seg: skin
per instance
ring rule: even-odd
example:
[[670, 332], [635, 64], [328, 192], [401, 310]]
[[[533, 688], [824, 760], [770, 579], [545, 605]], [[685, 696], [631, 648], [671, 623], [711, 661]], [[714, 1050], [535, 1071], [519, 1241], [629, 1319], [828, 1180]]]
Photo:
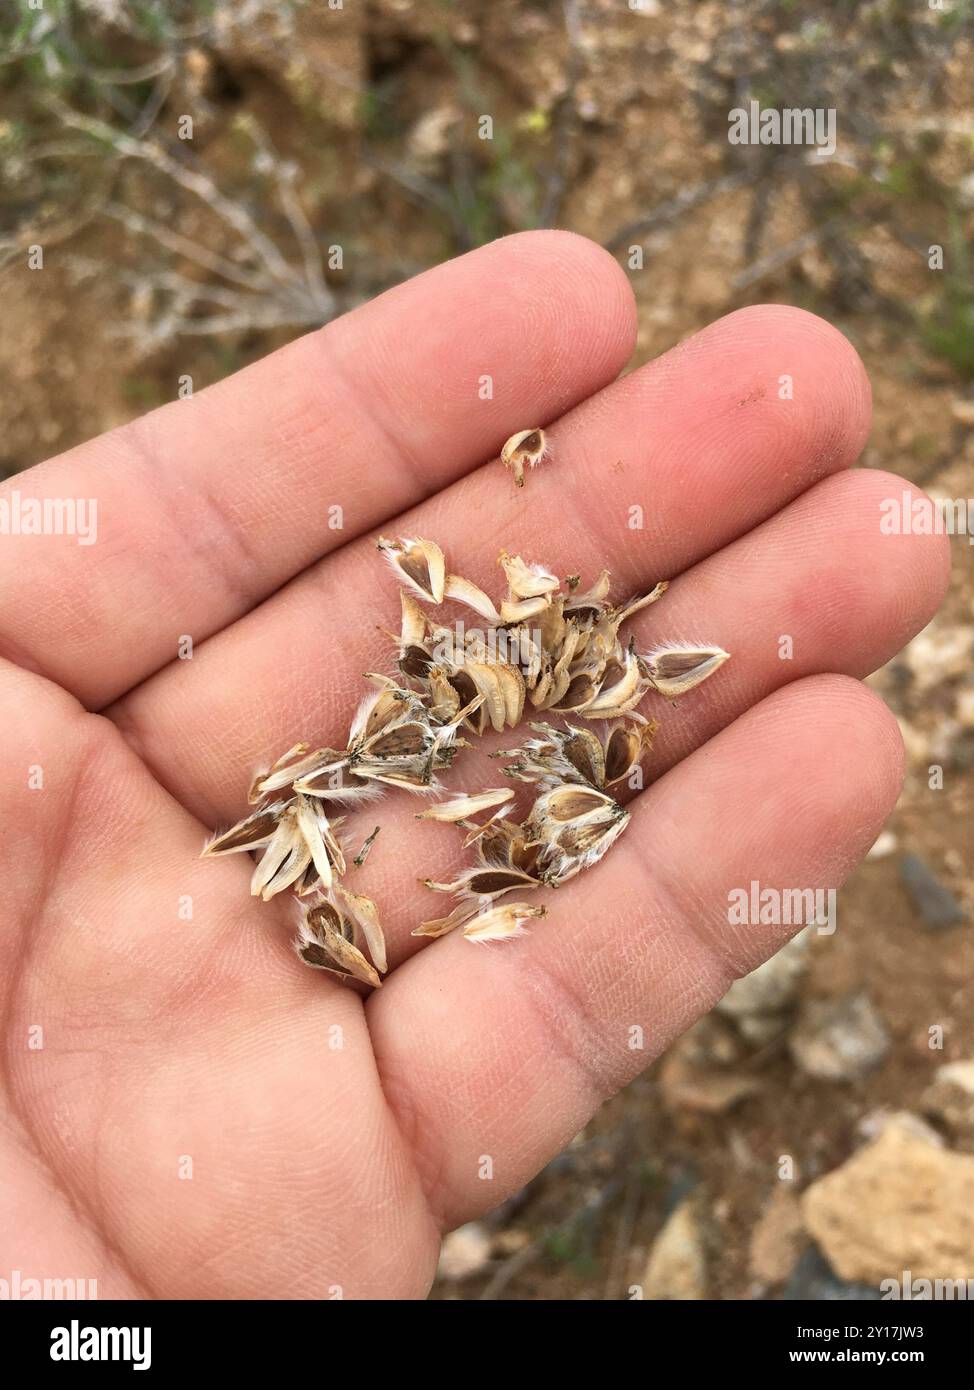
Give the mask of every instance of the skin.
[[[945, 538], [880, 535], [878, 502], [910, 485], [879, 472], [850, 472], [869, 431], [870, 388], [853, 347], [823, 320], [782, 305], [743, 309], [618, 382], [634, 345], [635, 311], [626, 275], [599, 247], [564, 232], [513, 236], [430, 272], [218, 385], [48, 462], [10, 482], [26, 497], [97, 497], [98, 542], [11, 536], [0, 539], [0, 770], [4, 899], [0, 1266], [39, 1276], [97, 1278], [100, 1297], [423, 1297], [434, 1273], [441, 1233], [483, 1213], [523, 1185], [609, 1097], [786, 938], [785, 927], [728, 927], [727, 891], [743, 884], [836, 888], [873, 842], [898, 797], [904, 757], [894, 717], [859, 680], [891, 657], [935, 612], [948, 582]], [[299, 964], [289, 949], [292, 905], [248, 898], [248, 859], [198, 860], [206, 833], [241, 816], [252, 769], [301, 737], [341, 744], [368, 669], [389, 669], [389, 647], [375, 625], [398, 626], [396, 586], [373, 548], [377, 533], [435, 537], [465, 576], [500, 593], [499, 548], [588, 579], [605, 563], [619, 595], [673, 579], [667, 596], [632, 623], [639, 645], [667, 637], [720, 643], [733, 660], [676, 707], [648, 698], [642, 709], [663, 720], [646, 790], [632, 801], [633, 823], [601, 866], [548, 896], [549, 916], [520, 940], [478, 947], [455, 936], [421, 945], [409, 930], [445, 907], [415, 880], [465, 863], [454, 829], [415, 820], [418, 803], [399, 793], [348, 820], [352, 854], [377, 821], [383, 833], [349, 886], [378, 898], [390, 939], [392, 975], [369, 999]], [[546, 424], [552, 455], [517, 492], [495, 456], [512, 432]], [[457, 789], [498, 785], [498, 772], [472, 751], [447, 780]], [[181, 634], [193, 636], [193, 660], [175, 660]], [[344, 530], [327, 529], [332, 505], [344, 507]], [[778, 399], [780, 375], [793, 376], [793, 400]], [[781, 635], [793, 637], [794, 659], [779, 659]], [[639, 504], [645, 529], [629, 529], [629, 507]]]

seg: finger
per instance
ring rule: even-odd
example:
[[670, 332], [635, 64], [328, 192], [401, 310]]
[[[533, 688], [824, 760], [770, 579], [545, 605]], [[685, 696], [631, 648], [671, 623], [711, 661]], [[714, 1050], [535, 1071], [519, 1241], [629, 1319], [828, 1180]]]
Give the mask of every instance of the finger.
[[68, 1209], [81, 1230], [101, 1232], [107, 1258], [80, 1271], [117, 1291], [128, 1285], [145, 1297], [213, 1298], [415, 1296], [431, 1276], [439, 1244], [413, 1166], [380, 1093], [359, 997], [296, 962], [279, 912], [247, 903], [247, 869], [230, 861], [199, 863], [203, 830], [156, 785], [107, 720], [87, 714], [52, 684], [0, 661], [0, 706], [4, 713], [0, 777], [5, 790], [0, 855], [4, 884], [5, 1024], [11, 1043], [1, 1099], [24, 1121], [37, 1170], [57, 1185], [46, 1210]]
[[93, 708], [101, 706], [174, 657], [183, 633], [198, 642], [238, 617], [315, 559], [440, 489], [489, 457], [519, 427], [541, 425], [616, 376], [632, 351], [634, 328], [631, 288], [617, 264], [595, 244], [565, 232], [538, 232], [507, 238], [429, 272], [214, 386], [42, 465], [0, 487], [0, 499], [21, 516], [24, 500], [94, 499], [73, 524], [94, 527], [94, 543], [78, 544], [79, 536], [4, 535], [0, 544], [0, 653], [57, 681]]
[[[766, 518], [821, 476], [854, 462], [868, 426], [868, 390], [858, 357], [844, 339], [820, 320], [799, 311], [772, 307], [735, 314], [579, 407], [552, 429], [553, 456], [517, 491], [495, 463], [396, 521], [394, 534], [430, 536], [443, 542], [450, 566], [497, 594], [497, 553], [503, 547], [548, 565], [561, 575], [611, 568], [619, 594], [673, 575]], [[236, 816], [252, 767], [303, 737], [328, 743], [341, 738], [362, 691], [361, 673], [389, 660], [375, 624], [398, 627], [398, 602], [370, 543], [363, 540], [314, 568], [242, 621], [197, 650], [193, 663], [177, 663], [122, 701], [111, 713], [174, 794], [210, 824]], [[786, 363], [795, 367], [797, 385], [793, 399], [781, 402], [772, 389]], [[644, 531], [630, 529], [632, 507], [641, 507]]]
[[757, 882], [765, 889], [837, 888], [875, 837], [895, 802], [902, 776], [902, 748], [894, 718], [873, 694], [845, 678], [821, 677], [795, 683], [756, 707], [637, 799], [632, 826], [599, 867], [548, 896], [550, 914], [525, 938], [479, 947], [455, 935], [438, 942], [394, 974], [367, 1008], [383, 1084], [404, 1133], [417, 1151], [431, 1204], [447, 1229], [497, 1204], [517, 1189], [582, 1127], [605, 1098], [627, 1082], [724, 993], [734, 977], [752, 970], [780, 946], [794, 928], [771, 925], [729, 926], [729, 894]]

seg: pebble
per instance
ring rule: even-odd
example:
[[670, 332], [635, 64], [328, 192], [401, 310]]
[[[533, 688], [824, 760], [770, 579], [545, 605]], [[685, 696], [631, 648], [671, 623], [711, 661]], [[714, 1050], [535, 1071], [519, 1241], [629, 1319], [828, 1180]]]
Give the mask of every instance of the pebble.
[[758, 1078], [745, 1072], [702, 1067], [695, 1064], [678, 1050], [671, 1050], [662, 1063], [660, 1071], [660, 1087], [664, 1102], [670, 1110], [686, 1110], [701, 1113], [716, 1114], [725, 1113], [743, 1100], [761, 1089], [761, 1083]]
[[794, 1269], [806, 1241], [801, 1214], [800, 1204], [791, 1184], [781, 1181], [773, 1192], [751, 1233], [749, 1245], [749, 1267], [751, 1275], [763, 1284], [773, 1286], [783, 1283]]
[[717, 1010], [739, 1022], [749, 1016], [779, 1015], [793, 1003], [807, 968], [807, 954], [811, 938], [811, 928], [806, 928], [789, 941], [774, 955], [753, 971], [734, 982], [716, 1006]]
[[642, 1281], [644, 1300], [703, 1300], [707, 1298], [707, 1272], [700, 1200], [696, 1195], [683, 1200], [671, 1214], [651, 1247]]
[[885, 858], [896, 851], [898, 844], [897, 836], [890, 830], [883, 830], [866, 855], [867, 860], [876, 860]]
[[920, 1108], [940, 1121], [956, 1138], [966, 1140], [974, 1138], [974, 1060], [964, 1060], [943, 1065], [936, 1071], [933, 1081], [921, 1098]]
[[442, 1243], [437, 1273], [439, 1277], [452, 1282], [464, 1280], [482, 1271], [489, 1262], [492, 1244], [491, 1237], [486, 1228], [478, 1222], [471, 1222], [447, 1234]]
[[939, 930], [960, 924], [967, 920], [966, 914], [950, 891], [919, 856], [911, 853], [904, 856], [900, 864], [901, 876], [916, 909], [926, 926], [932, 930]]
[[879, 1289], [860, 1284], [849, 1283], [838, 1278], [821, 1254], [814, 1247], [810, 1247], [801, 1258], [782, 1292], [782, 1299], [788, 1301], [865, 1301], [878, 1300], [882, 1297]]
[[828, 1261], [843, 1280], [875, 1286], [908, 1270], [918, 1279], [968, 1279], [974, 1271], [974, 1158], [939, 1148], [900, 1125], [890, 1124], [883, 1129], [878, 1138], [810, 1187], [802, 1198], [803, 1221]]
[[866, 1142], [873, 1142], [889, 1125], [898, 1126], [924, 1142], [940, 1148], [946, 1147], [943, 1136], [921, 1117], [908, 1111], [884, 1109], [879, 1109], [870, 1112], [861, 1118], [856, 1125], [856, 1136]]
[[902, 656], [913, 677], [916, 690], [921, 693], [948, 680], [967, 674], [970, 670], [974, 648], [974, 626], [942, 624], [935, 619], [905, 647]]
[[890, 1039], [885, 1024], [866, 994], [858, 993], [839, 1000], [812, 1000], [806, 1005], [796, 1026], [789, 1038], [789, 1048], [796, 1065], [805, 1073], [818, 1079], [833, 1081], [850, 1081], [860, 1078], [881, 1065], [890, 1050]]

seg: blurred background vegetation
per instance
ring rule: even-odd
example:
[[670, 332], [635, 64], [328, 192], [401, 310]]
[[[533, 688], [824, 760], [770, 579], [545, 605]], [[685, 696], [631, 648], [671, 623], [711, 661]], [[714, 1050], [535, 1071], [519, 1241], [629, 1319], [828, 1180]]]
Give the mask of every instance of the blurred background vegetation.
[[[198, 389], [422, 269], [515, 229], [563, 225], [601, 241], [628, 270], [640, 309], [637, 365], [734, 307], [764, 299], [801, 305], [833, 321], [855, 342], [873, 378], [877, 421], [863, 463], [896, 469], [944, 497], [974, 497], [974, 138], [972, 0], [682, 0], [260, 0], [9, 0], [0, 10], [0, 477], [174, 397], [187, 376]], [[770, 983], [762, 1007], [717, 1013], [615, 1102], [526, 1192], [447, 1249], [440, 1294], [465, 1297], [621, 1297], [634, 1282], [660, 1296], [853, 1297], [804, 1230], [796, 1194], [849, 1155], [886, 1109], [937, 1115], [930, 1093], [937, 1064], [974, 1058], [974, 961], [966, 919], [974, 902], [969, 837], [974, 759], [973, 552], [959, 537], [955, 583], [942, 616], [873, 682], [899, 715], [911, 761], [911, 780], [883, 844], [842, 895], [843, 930], [828, 947], [807, 941]], [[836, 109], [837, 152], [730, 144], [727, 113], [754, 99], [766, 106]], [[937, 931], [907, 881], [914, 859], [954, 898], [958, 917]], [[927, 793], [923, 769], [935, 758], [951, 775], [938, 801]], [[945, 1051], [929, 1054], [928, 1020], [949, 1021]], [[796, 1156], [797, 1176], [785, 1190], [774, 1166], [782, 1152]], [[974, 1154], [974, 1122], [949, 1133], [950, 1144]], [[847, 1058], [822, 1072], [823, 1045]]]

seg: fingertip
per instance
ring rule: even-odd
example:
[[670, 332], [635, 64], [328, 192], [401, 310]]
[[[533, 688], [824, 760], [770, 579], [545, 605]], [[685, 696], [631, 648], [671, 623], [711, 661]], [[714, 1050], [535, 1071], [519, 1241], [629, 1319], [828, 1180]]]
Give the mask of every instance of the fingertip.
[[771, 716], [776, 727], [773, 740], [793, 749], [799, 741], [808, 744], [811, 729], [816, 778], [820, 779], [828, 797], [830, 788], [837, 806], [844, 800], [855, 804], [879, 830], [899, 796], [905, 773], [905, 752], [899, 724], [886, 702], [873, 690], [852, 676], [834, 673], [803, 677], [764, 700], [755, 713]]
[[828, 567], [795, 587], [795, 615], [825, 620], [854, 635], [866, 664], [855, 668], [852, 674], [864, 674], [889, 658], [890, 652], [908, 642], [936, 614], [950, 582], [950, 537], [934, 533], [933, 502], [918, 488], [900, 476], [880, 470], [855, 469], [824, 480], [802, 498], [791, 515], [796, 548], [807, 545], [810, 554], [827, 557]]
[[637, 329], [637, 306], [630, 279], [614, 256], [593, 240], [578, 233], [561, 229], [520, 231], [500, 239], [483, 250], [494, 251], [509, 264], [509, 273], [514, 273], [515, 266], [530, 280], [540, 280], [547, 285], [556, 305], [576, 322], [581, 335], [575, 346], [596, 355], [601, 349], [620, 371], [634, 351]]
[[858, 476], [873, 492], [881, 523], [885, 518], [891, 523], [881, 528], [884, 539], [899, 543], [917, 580], [919, 613], [924, 624], [932, 618], [940, 606], [949, 588], [952, 564], [951, 537], [945, 529], [935, 530], [936, 502], [924, 490], [906, 478], [891, 472], [877, 469], [862, 472]]
[[809, 451], [814, 466], [809, 481], [853, 464], [861, 452], [871, 429], [872, 395], [868, 375], [856, 348], [838, 328], [814, 313], [789, 305], [759, 304], [732, 312], [706, 331], [722, 337], [724, 346], [756, 380], [751, 391], [742, 393], [739, 403], [741, 410], [770, 396], [781, 433], [780, 446], [788, 451]]

